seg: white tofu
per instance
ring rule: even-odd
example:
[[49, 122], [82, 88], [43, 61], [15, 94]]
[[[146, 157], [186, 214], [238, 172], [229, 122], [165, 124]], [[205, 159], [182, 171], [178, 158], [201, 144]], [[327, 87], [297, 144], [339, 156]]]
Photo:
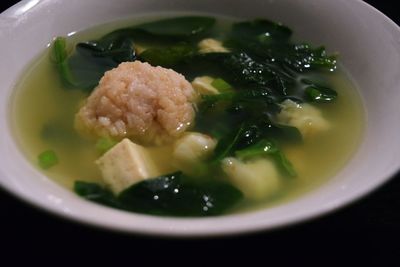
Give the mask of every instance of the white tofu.
[[222, 42], [212, 38], [206, 38], [208, 39], [204, 39], [198, 43], [199, 51], [201, 53], [207, 53], [220, 52], [225, 53], [230, 52], [227, 48], [223, 46]]
[[156, 162], [153, 154], [146, 148], [136, 144], [126, 138], [125, 138], [102, 156], [96, 162], [102, 174], [103, 180], [115, 194], [117, 194], [132, 185], [146, 179], [157, 177], [165, 173], [159, 167], [159, 162]]
[[201, 77], [197, 77], [191, 82], [192, 86], [197, 92], [198, 93], [202, 95], [212, 95], [219, 94], [219, 91], [214, 87], [211, 84], [213, 81], [215, 79], [209, 76], [199, 76]]
[[260, 200], [272, 196], [280, 188], [281, 184], [278, 172], [274, 163], [270, 159], [262, 158], [247, 162], [243, 162], [235, 158], [231, 157], [232, 158], [225, 158], [221, 163], [222, 169], [227, 176], [229, 182], [243, 193], [246, 198], [253, 200]]
[[331, 127], [330, 123], [323, 117], [320, 110], [314, 106], [310, 104], [306, 103], [298, 104], [291, 100], [286, 100], [281, 103], [282, 110], [277, 116], [277, 120], [279, 123], [295, 127], [299, 130], [304, 138], [310, 137], [320, 132], [327, 130]]
[[186, 133], [184, 136], [176, 141], [172, 155], [172, 163], [174, 167], [180, 170], [186, 174], [194, 176], [199, 176], [203, 175], [206, 170], [203, 165], [205, 160], [209, 158], [212, 154], [215, 148], [217, 142], [209, 136], [199, 133]]

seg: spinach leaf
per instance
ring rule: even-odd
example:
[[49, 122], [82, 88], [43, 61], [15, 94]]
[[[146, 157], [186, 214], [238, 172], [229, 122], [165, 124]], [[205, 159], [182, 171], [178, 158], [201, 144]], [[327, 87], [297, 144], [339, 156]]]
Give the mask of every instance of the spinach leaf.
[[236, 157], [237, 157], [241, 160], [247, 160], [251, 158], [262, 156], [269, 155], [276, 153], [278, 150], [277, 146], [275, 143], [265, 139], [264, 139], [259, 142], [242, 150], [239, 150], [235, 152]]
[[217, 145], [214, 151], [214, 156], [212, 160], [215, 163], [219, 163], [222, 159], [231, 155], [235, 150], [235, 148], [240, 141], [240, 140], [245, 132], [245, 127], [244, 122], [236, 131], [232, 131], [231, 133], [226, 135], [218, 141]]
[[151, 179], [145, 180], [139, 183], [135, 184], [121, 192], [118, 196], [114, 196], [110, 191], [97, 184], [76, 181], [74, 189], [77, 194], [89, 200], [105, 205], [129, 211], [147, 214], [170, 216], [214, 216], [219, 215], [235, 205], [243, 196], [241, 192], [235, 188], [227, 184], [215, 181], [209, 181], [203, 184], [194, 184], [189, 177], [185, 177], [181, 172], [178, 172]]
[[[263, 137], [272, 137], [276, 139], [282, 139], [282, 137], [295, 142], [302, 140], [300, 132], [295, 128], [277, 123], [273, 118], [280, 110], [278, 103], [271, 95], [270, 91], [266, 90], [255, 90], [242, 90], [214, 95], [208, 95], [202, 96], [202, 101], [199, 106], [199, 111], [196, 120], [196, 125], [199, 130], [216, 138], [221, 139], [216, 151], [216, 160], [220, 160], [222, 157], [231, 155], [236, 150], [256, 142]], [[237, 134], [238, 124], [244, 127], [243, 136], [235, 147], [220, 155], [220, 147], [227, 147], [234, 139], [233, 135]], [[245, 136], [251, 136], [251, 142], [247, 142]], [[214, 118], [218, 118], [217, 123], [209, 123], [215, 122]]]
[[56, 38], [53, 45], [53, 53], [55, 56], [55, 62], [58, 67], [60, 75], [67, 86], [90, 92], [97, 84], [106, 71], [116, 67], [122, 62], [129, 61], [134, 61], [136, 58], [132, 38], [127, 36], [113, 35], [114, 39], [107, 37], [92, 41], [77, 44], [74, 52], [72, 55], [68, 55], [66, 48], [66, 39], [62, 37]]
[[175, 37], [189, 37], [193, 36], [198, 35], [205, 32], [211, 28], [215, 23], [215, 18], [202, 16], [184, 16], [186, 17], [169, 18], [147, 23], [141, 24], [134, 27], [134, 29], [140, 30], [149, 34], [155, 35]]
[[216, 147], [214, 151], [214, 156], [211, 163], [217, 163], [224, 158], [234, 155], [236, 151], [244, 149], [255, 144], [261, 140], [265, 137], [269, 130], [268, 128], [264, 129], [258, 125], [250, 122], [242, 122], [239, 128], [235, 130], [223, 137], [219, 140]]
[[332, 55], [328, 55], [324, 47], [313, 48], [311, 45], [302, 43], [298, 44], [292, 43], [290, 39], [293, 32], [284, 25], [264, 20], [256, 19], [258, 20], [240, 22], [233, 25], [232, 32], [225, 44], [233, 50], [242, 52], [245, 51], [252, 56], [258, 57], [263, 61], [269, 62], [281, 68], [287, 68], [296, 72], [304, 72], [316, 69], [334, 70], [336, 67], [336, 57]]
[[237, 38], [249, 40], [247, 39], [254, 39], [258, 40], [262, 42], [277, 41], [281, 40], [286, 41], [290, 38], [292, 34], [292, 30], [285, 26], [280, 23], [276, 23], [268, 20], [262, 19], [255, 19], [255, 20], [236, 23], [233, 25], [232, 34]]
[[195, 54], [191, 57], [187, 58], [180, 66], [175, 66], [174, 69], [184, 74], [189, 78], [191, 73], [196, 73], [197, 75], [207, 75], [222, 78], [234, 88], [240, 90], [258, 90], [269, 91], [271, 95], [277, 98], [292, 96], [301, 97], [295, 93], [296, 78], [291, 73], [270, 63], [259, 61], [245, 52], [233, 52], [231, 53], [217, 53]]
[[305, 92], [309, 99], [313, 102], [330, 102], [336, 99], [337, 95], [337, 92], [329, 88], [320, 87], [314, 86], [308, 86], [305, 90]]
[[287, 159], [285, 155], [282, 151], [278, 151], [277, 153], [273, 154], [273, 156], [276, 161], [280, 167], [280, 169], [290, 176], [292, 177], [296, 177], [297, 175], [297, 173], [294, 168], [291, 162]]
[[139, 58], [143, 61], [147, 62], [154, 66], [172, 67], [175, 66], [184, 60], [185, 58], [190, 56], [195, 53], [195, 49], [191, 46], [182, 42], [181, 44], [166, 48], [151, 48], [146, 50], [140, 54]]
[[328, 55], [324, 47], [313, 48], [308, 44], [296, 44], [288, 46], [287, 50], [283, 50], [276, 54], [277, 58], [292, 69], [298, 72], [304, 72], [313, 70], [318, 69], [332, 71], [336, 69], [336, 56], [332, 55]]
[[234, 101], [235, 103], [240, 102], [262, 102], [268, 104], [272, 104], [275, 102], [269, 89], [249, 90], [234, 91], [212, 95], [202, 95], [202, 101], [209, 104], [214, 103], [221, 101]]
[[216, 89], [221, 93], [232, 92], [232, 86], [224, 80], [220, 78], [216, 78], [218, 79], [214, 79], [211, 83], [211, 87], [212, 86]]
[[[279, 111], [279, 106], [270, 98], [268, 94], [253, 94], [248, 91], [244, 90], [231, 93], [226, 93], [217, 95], [205, 96], [203, 98], [207, 108], [205, 108], [200, 105], [200, 117], [197, 121], [198, 125], [207, 125], [203, 128], [206, 134], [213, 135], [216, 131], [219, 135], [213, 137], [219, 138], [212, 161], [215, 164], [224, 158], [233, 155], [238, 151], [248, 148], [253, 152], [256, 147], [250, 147], [266, 138], [272, 138], [278, 140], [282, 140], [298, 142], [302, 140], [301, 134], [297, 128], [279, 124], [273, 119], [275, 114]], [[274, 156], [283, 170], [293, 176], [295, 172], [282, 153], [275, 151]], [[212, 116], [215, 116], [215, 110], [217, 106], [217, 114], [222, 118], [217, 125], [217, 129], [209, 126], [209, 122]], [[228, 101], [228, 104], [224, 104], [226, 108], [218, 113], [218, 109], [217, 104], [222, 101], [224, 102]], [[239, 123], [240, 127], [236, 128]], [[259, 93], [262, 91], [255, 91]], [[210, 109], [213, 111], [206, 111]]]
[[278, 132], [279, 137], [280, 136], [283, 136], [288, 141], [299, 142], [303, 140], [303, 138], [301, 132], [295, 127], [287, 125], [280, 124], [276, 122], [271, 122], [271, 124], [275, 127]]
[[124, 208], [131, 211], [161, 215], [190, 216], [203, 216], [218, 215], [234, 205], [242, 196], [241, 192], [229, 185], [217, 182], [213, 182], [197, 185], [184, 182], [185, 177], [179, 172], [152, 179], [143, 181], [123, 191], [118, 197]]
[[[97, 51], [108, 51], [117, 50], [124, 47], [128, 48], [127, 44], [132, 44], [133, 40], [140, 36], [140, 32], [132, 28], [121, 28], [123, 29], [118, 29], [106, 34], [97, 40], [94, 40], [87, 42], [95, 51], [97, 46]], [[130, 56], [131, 54], [127, 55]]]
[[334, 101], [337, 97], [338, 95], [336, 91], [330, 88], [326, 85], [320, 82], [316, 82], [312, 80], [304, 78], [300, 80], [304, 85], [305, 83], [305, 88], [304, 93], [307, 100], [313, 102], [318, 102], [325, 103]]
[[[173, 37], [186, 38], [199, 35], [212, 27], [215, 23], [215, 19], [210, 17], [204, 17], [195, 16], [191, 17], [181, 17], [161, 20], [153, 22], [141, 24], [130, 28], [125, 28], [117, 30], [105, 35], [97, 40], [88, 41], [77, 44], [73, 53], [69, 56], [67, 49], [66, 39], [62, 37], [56, 38], [53, 45], [53, 53], [58, 70], [63, 81], [68, 87], [77, 88], [89, 92], [97, 85], [99, 81], [106, 71], [116, 67], [122, 62], [132, 61], [136, 60], [136, 54], [134, 48], [134, 40], [146, 39], [146, 34], [163, 37]], [[159, 65], [169, 67], [174, 65], [192, 53], [193, 49], [185, 44], [180, 44], [165, 49], [157, 48], [147, 49], [142, 55], [142, 59], [154, 65]], [[158, 42], [165, 41], [160, 39]]]
[[236, 151], [235, 156], [242, 160], [247, 160], [256, 157], [271, 156], [276, 162], [282, 171], [288, 175], [292, 177], [296, 176], [297, 174], [289, 160], [285, 157], [284, 153], [279, 149], [276, 143], [266, 139], [264, 139], [259, 142], [251, 146], [246, 147], [245, 149]]

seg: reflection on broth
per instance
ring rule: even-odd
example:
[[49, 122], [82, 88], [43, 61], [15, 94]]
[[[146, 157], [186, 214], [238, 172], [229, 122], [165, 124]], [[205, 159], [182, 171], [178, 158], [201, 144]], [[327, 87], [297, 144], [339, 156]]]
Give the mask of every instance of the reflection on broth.
[[50, 167], [42, 170], [50, 178], [90, 200], [120, 209], [156, 215], [181, 216], [202, 216], [226, 214], [268, 207], [294, 199], [324, 183], [344, 166], [356, 149], [360, 139], [364, 121], [360, 97], [339, 63], [322, 48], [292, 41], [290, 29], [283, 25], [265, 20], [241, 21], [225, 18], [186, 16], [160, 20], [154, 17], [105, 25], [79, 32], [65, 39], [57, 38], [50, 47], [30, 65], [22, 77], [15, 94], [13, 106], [14, 128], [21, 148], [32, 163], [39, 168], [38, 155], [45, 151], [55, 152], [57, 159], [51, 167], [51, 155], [47, 159]]

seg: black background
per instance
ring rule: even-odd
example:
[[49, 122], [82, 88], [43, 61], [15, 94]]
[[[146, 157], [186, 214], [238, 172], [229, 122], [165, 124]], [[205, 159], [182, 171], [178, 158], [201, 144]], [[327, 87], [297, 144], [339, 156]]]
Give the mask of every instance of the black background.
[[[345, 265], [350, 257], [356, 260], [366, 259], [378, 266], [400, 266], [400, 260], [395, 259], [400, 252], [400, 177], [394, 177], [391, 181], [373, 193], [359, 201], [334, 213], [309, 222], [271, 232], [261, 232], [249, 235], [220, 238], [196, 239], [166, 239], [154, 237], [145, 237], [115, 233], [78, 224], [53, 216], [24, 203], [0, 189], [0, 252], [1, 258], [18, 251], [20, 256], [12, 259], [38, 260], [44, 261], [51, 255], [59, 255], [63, 261], [71, 260], [79, 266], [84, 255], [94, 259], [111, 259], [115, 263], [122, 260], [135, 265], [138, 259], [146, 255], [148, 263], [161, 262], [175, 264], [190, 255], [191, 259], [187, 264], [203, 262], [208, 265], [214, 262], [213, 255], [226, 259], [244, 259], [249, 265], [261, 255], [261, 265], [268, 265], [271, 258], [277, 256], [281, 264], [290, 261], [299, 263], [317, 259], [316, 256], [322, 256], [321, 266], [345, 257], [346, 261], [338, 260]], [[376, 0], [367, 2], [383, 12], [398, 24], [400, 24], [400, 12], [395, 7], [395, 1], [380, 1]], [[0, 4], [2, 11], [18, 1], [3, 1]], [[384, 265], [389, 255], [392, 261]]]

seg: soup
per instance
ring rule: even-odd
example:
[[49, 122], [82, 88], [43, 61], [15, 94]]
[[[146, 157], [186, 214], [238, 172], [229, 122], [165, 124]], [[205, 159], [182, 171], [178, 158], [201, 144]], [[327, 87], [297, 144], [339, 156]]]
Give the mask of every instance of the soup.
[[13, 105], [14, 127], [20, 146], [29, 160], [49, 177], [88, 200], [124, 210], [155, 215], [172, 216], [205, 216], [226, 214], [268, 207], [289, 201], [322, 184], [345, 165], [358, 145], [363, 127], [362, 105], [356, 90], [337, 60], [341, 56], [331, 55], [324, 48], [293, 40], [292, 31], [286, 26], [263, 19], [244, 21], [221, 17], [180, 16], [168, 18], [152, 18], [114, 23], [75, 33], [66, 38], [56, 38], [49, 47], [27, 70], [17, 88]]

